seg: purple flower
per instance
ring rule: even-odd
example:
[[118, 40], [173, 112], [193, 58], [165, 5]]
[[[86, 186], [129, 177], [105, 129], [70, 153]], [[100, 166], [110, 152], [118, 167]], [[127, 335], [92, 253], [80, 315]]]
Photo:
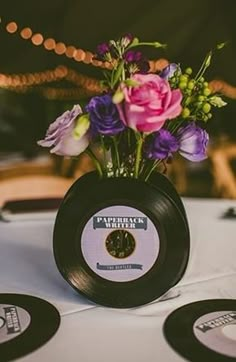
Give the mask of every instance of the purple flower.
[[89, 113], [92, 133], [95, 134], [99, 133], [103, 135], [108, 135], [112, 136], [117, 134], [125, 129], [125, 126], [121, 120], [116, 106], [112, 101], [112, 97], [108, 94], [100, 96], [96, 96], [91, 99], [89, 103], [86, 107], [86, 111]]
[[97, 47], [97, 53], [99, 56], [103, 56], [108, 53], [110, 52], [110, 48], [109, 44], [104, 42], [104, 43], [99, 44]]
[[138, 61], [142, 58], [142, 54], [141, 52], [137, 52], [131, 50], [127, 51], [124, 55], [124, 58], [127, 63], [132, 63]]
[[[148, 61], [143, 55], [140, 51], [138, 51], [128, 50], [124, 55], [124, 59], [130, 66], [130, 73], [137, 73], [135, 72], [143, 73], [147, 73], [149, 69], [149, 65]], [[132, 71], [132, 69], [135, 69], [135, 71]], [[136, 66], [136, 70], [135, 68]]]
[[159, 74], [160, 77], [167, 80], [172, 77], [173, 77], [174, 74], [177, 69], [179, 68], [177, 64], [173, 63], [170, 64], [163, 69]]
[[179, 153], [184, 157], [191, 161], [196, 162], [202, 161], [207, 158], [206, 151], [207, 145], [209, 140], [209, 136], [207, 132], [203, 129], [198, 126], [194, 123], [190, 123], [185, 127], [180, 128], [177, 133], [177, 137], [180, 145], [179, 149]]
[[128, 33], [124, 35], [123, 35], [121, 39], [121, 45], [126, 48], [129, 44], [133, 41], [134, 37], [132, 34]]
[[179, 143], [176, 137], [169, 132], [169, 131], [164, 129], [160, 129], [160, 130], [154, 133], [147, 145], [145, 151], [147, 158], [154, 159], [165, 159], [171, 157], [173, 153], [177, 151], [179, 148]]
[[80, 105], [75, 105], [72, 110], [64, 112], [61, 116], [56, 119], [49, 127], [46, 134], [45, 139], [41, 140], [37, 142], [40, 146], [47, 147], [53, 147], [50, 152], [58, 155], [65, 156], [73, 156], [78, 155], [84, 151], [87, 147], [89, 143], [87, 134], [86, 133], [87, 129], [84, 129], [84, 133], [82, 131], [79, 139], [73, 137], [73, 131], [77, 121], [78, 117], [82, 112]]

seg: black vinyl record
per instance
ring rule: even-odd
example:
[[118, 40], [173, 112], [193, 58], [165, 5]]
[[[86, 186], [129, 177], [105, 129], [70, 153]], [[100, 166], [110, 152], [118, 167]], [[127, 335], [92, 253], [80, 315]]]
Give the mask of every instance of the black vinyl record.
[[181, 355], [189, 360], [194, 362], [205, 361], [223, 362], [232, 361], [236, 361], [236, 300], [226, 299], [210, 299], [191, 303], [177, 309], [168, 316], [164, 324], [164, 334], [170, 346], [176, 350]]
[[18, 294], [0, 294], [0, 362], [6, 362], [11, 361], [21, 357], [35, 350], [45, 344], [56, 332], [60, 324], [60, 315], [56, 308], [45, 300], [33, 296]]
[[[169, 185], [170, 181], [161, 178], [162, 185], [158, 186], [157, 179], [149, 183], [136, 179], [125, 178], [99, 179], [96, 173], [92, 172], [83, 176], [74, 183], [66, 195], [59, 209], [55, 223], [53, 240], [54, 254], [57, 266], [63, 277], [71, 286], [91, 300], [102, 305], [119, 308], [127, 308], [145, 304], [156, 299], [165, 293], [179, 281], [184, 274], [188, 261], [190, 245], [188, 223], [181, 200], [177, 200], [177, 192]], [[125, 243], [126, 248], [119, 251], [118, 243]]]

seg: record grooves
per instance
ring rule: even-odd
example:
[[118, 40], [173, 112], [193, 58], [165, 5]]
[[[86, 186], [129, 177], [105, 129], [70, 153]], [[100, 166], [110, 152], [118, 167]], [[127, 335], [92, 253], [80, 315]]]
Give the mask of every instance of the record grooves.
[[[191, 362], [208, 361], [221, 362], [236, 361], [236, 300], [226, 299], [213, 299], [211, 300], [205, 300], [191, 303], [181, 307], [176, 310], [169, 315], [166, 320], [163, 328], [165, 337], [172, 348], [181, 355]], [[230, 336], [224, 332], [232, 329], [234, 334]]]
[[0, 362], [6, 362], [11, 361], [21, 357], [35, 350], [45, 344], [56, 332], [60, 324], [60, 315], [56, 308], [45, 300], [33, 296], [18, 294], [0, 294], [0, 316], [2, 323], [0, 323]]

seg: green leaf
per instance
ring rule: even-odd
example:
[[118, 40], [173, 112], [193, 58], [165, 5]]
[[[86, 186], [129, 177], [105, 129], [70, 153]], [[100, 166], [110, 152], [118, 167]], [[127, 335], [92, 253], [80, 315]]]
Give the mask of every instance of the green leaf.
[[223, 106], [227, 105], [227, 103], [223, 101], [221, 97], [219, 96], [213, 96], [211, 97], [210, 97], [208, 101], [214, 106], [218, 107], [219, 108], [223, 107]]
[[224, 42], [217, 44], [216, 49], [219, 50], [225, 47], [228, 43], [228, 41]]
[[121, 61], [117, 68], [116, 69], [114, 73], [114, 77], [113, 75], [112, 79], [113, 77], [112, 81], [112, 85], [111, 83], [112, 89], [120, 79], [124, 68], [124, 61]]
[[108, 86], [108, 82], [105, 80], [101, 80], [99, 83], [101, 88], [106, 88]]

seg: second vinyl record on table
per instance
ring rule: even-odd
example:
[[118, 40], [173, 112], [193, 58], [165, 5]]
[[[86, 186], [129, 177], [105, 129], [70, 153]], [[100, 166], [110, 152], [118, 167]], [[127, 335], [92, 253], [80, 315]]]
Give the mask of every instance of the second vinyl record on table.
[[226, 299], [210, 299], [191, 303], [179, 308], [170, 314], [167, 318], [164, 325], [164, 334], [171, 347], [184, 357], [193, 362], [206, 361], [223, 362], [232, 361], [236, 361], [236, 300]]
[[60, 316], [58, 311], [53, 305], [42, 299], [33, 296], [18, 294], [0, 294], [0, 362], [6, 362], [11, 361], [24, 356], [42, 346], [55, 334], [60, 324]]

